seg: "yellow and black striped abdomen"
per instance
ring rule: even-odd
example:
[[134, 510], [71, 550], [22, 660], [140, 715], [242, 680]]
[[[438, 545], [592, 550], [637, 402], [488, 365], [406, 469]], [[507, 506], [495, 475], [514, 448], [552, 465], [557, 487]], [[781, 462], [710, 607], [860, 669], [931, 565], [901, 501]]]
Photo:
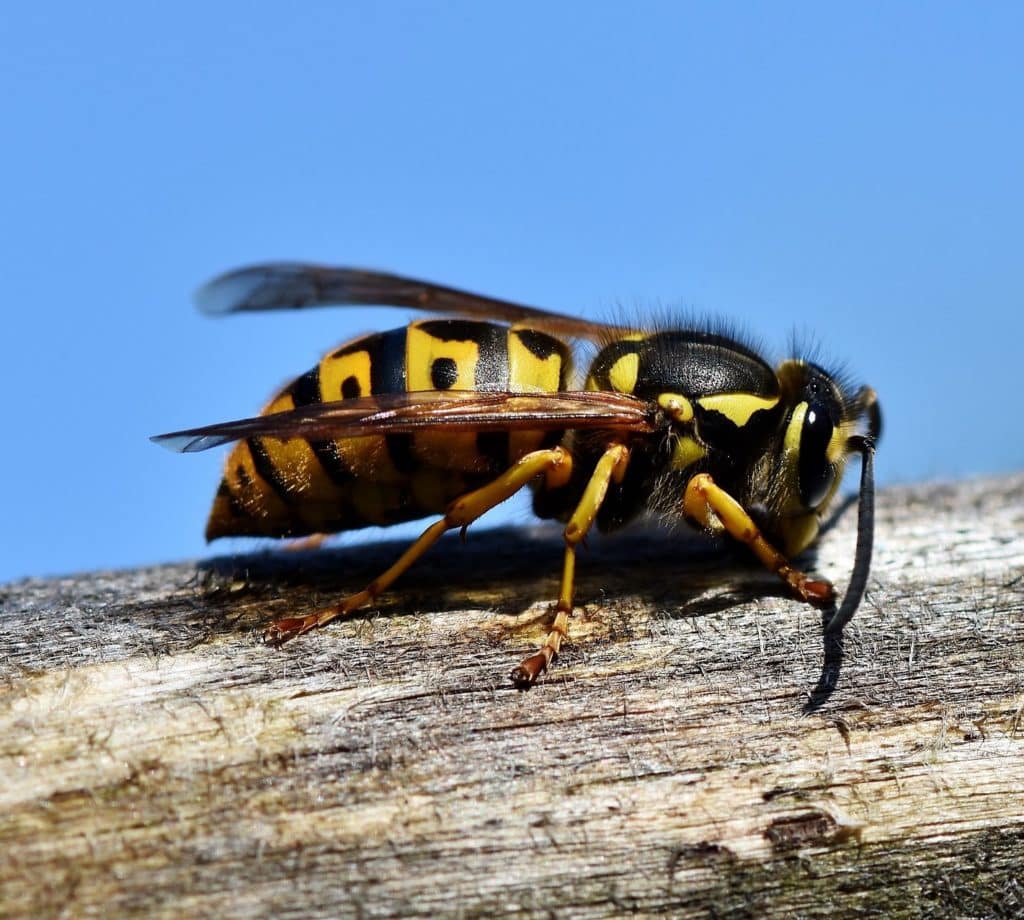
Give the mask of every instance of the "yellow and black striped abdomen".
[[[466, 491], [480, 485], [541, 444], [558, 442], [561, 433], [527, 431], [456, 433], [432, 430], [413, 434], [395, 434], [312, 442], [302, 439], [251, 438], [238, 443], [230, 453], [207, 526], [207, 539], [234, 535], [291, 536], [387, 525], [443, 512], [448, 503]], [[570, 372], [569, 350], [564, 343], [542, 332], [485, 322], [453, 319], [416, 321], [406, 327], [357, 339], [326, 355], [317, 366], [288, 385], [263, 409], [265, 415], [316, 403], [376, 395], [435, 390], [550, 392], [565, 389]]]

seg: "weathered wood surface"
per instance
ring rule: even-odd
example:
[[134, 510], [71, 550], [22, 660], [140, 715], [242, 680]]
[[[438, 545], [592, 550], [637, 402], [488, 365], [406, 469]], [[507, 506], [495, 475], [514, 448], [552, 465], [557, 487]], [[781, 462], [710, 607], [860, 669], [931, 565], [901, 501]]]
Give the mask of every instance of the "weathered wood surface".
[[[500, 531], [448, 542], [405, 579], [379, 611], [272, 650], [258, 642], [258, 626], [358, 586], [396, 552], [396, 545], [259, 556], [13, 584], [0, 589], [0, 911], [5, 915], [427, 916], [462, 915], [593, 917], [666, 911], [678, 916], [848, 915], [1020, 915], [1024, 902], [1024, 476], [950, 486], [889, 489], [880, 494], [876, 562], [867, 600], [849, 629], [841, 656], [823, 646], [820, 616], [783, 596], [771, 578], [719, 555], [644, 535], [597, 541], [580, 562], [580, 599], [589, 605], [556, 669], [528, 694], [514, 691], [506, 674], [543, 631], [543, 600], [555, 596], [560, 551], [557, 535]], [[843, 584], [852, 560], [854, 510], [850, 507], [822, 541], [815, 568]]]

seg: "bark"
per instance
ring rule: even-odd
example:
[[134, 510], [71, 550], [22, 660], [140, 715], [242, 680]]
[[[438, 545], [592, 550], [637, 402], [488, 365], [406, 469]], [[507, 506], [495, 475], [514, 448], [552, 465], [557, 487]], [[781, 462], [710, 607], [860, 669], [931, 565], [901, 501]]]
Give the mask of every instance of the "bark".
[[[1019, 915], [1024, 909], [1024, 476], [890, 490], [879, 493], [875, 565], [865, 601], [839, 646], [823, 641], [821, 614], [785, 597], [772, 576], [682, 535], [631, 534], [594, 541], [579, 563], [578, 612], [561, 659], [531, 692], [516, 692], [506, 675], [544, 634], [560, 568], [560, 538], [548, 530], [471, 531], [466, 547], [450, 538], [406, 576], [376, 610], [273, 649], [260, 644], [260, 629], [269, 619], [308, 611], [364, 584], [400, 551], [397, 543], [296, 553], [282, 552], [11, 584], [0, 588], [0, 909], [6, 915], [422, 916], [463, 915], [590, 917], [668, 912], [676, 916], [855, 915]], [[844, 586], [852, 563], [856, 510], [849, 506], [822, 539], [809, 567]]]

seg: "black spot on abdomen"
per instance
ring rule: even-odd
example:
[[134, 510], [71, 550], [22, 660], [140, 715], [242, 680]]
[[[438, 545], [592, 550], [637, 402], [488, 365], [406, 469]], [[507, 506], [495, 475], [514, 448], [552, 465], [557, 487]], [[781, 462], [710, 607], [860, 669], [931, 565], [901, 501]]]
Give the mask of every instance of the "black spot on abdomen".
[[440, 390], [447, 390], [454, 386], [458, 378], [458, 368], [455, 360], [449, 357], [442, 357], [434, 360], [431, 366], [431, 381], [434, 388]]

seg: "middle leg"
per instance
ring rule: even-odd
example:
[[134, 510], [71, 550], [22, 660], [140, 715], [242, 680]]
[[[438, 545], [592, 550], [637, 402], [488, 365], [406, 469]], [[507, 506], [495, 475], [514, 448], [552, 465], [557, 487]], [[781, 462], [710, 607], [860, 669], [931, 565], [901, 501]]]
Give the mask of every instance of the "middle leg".
[[520, 689], [528, 689], [559, 653], [563, 639], [567, 638], [568, 618], [573, 608], [576, 550], [587, 534], [606, 496], [609, 485], [612, 481], [620, 484], [625, 474], [630, 452], [625, 445], [616, 443], [609, 446], [598, 461], [579, 502], [564, 531], [566, 545], [561, 583], [554, 621], [544, 643], [539, 651], [525, 658], [511, 673], [511, 680]]

